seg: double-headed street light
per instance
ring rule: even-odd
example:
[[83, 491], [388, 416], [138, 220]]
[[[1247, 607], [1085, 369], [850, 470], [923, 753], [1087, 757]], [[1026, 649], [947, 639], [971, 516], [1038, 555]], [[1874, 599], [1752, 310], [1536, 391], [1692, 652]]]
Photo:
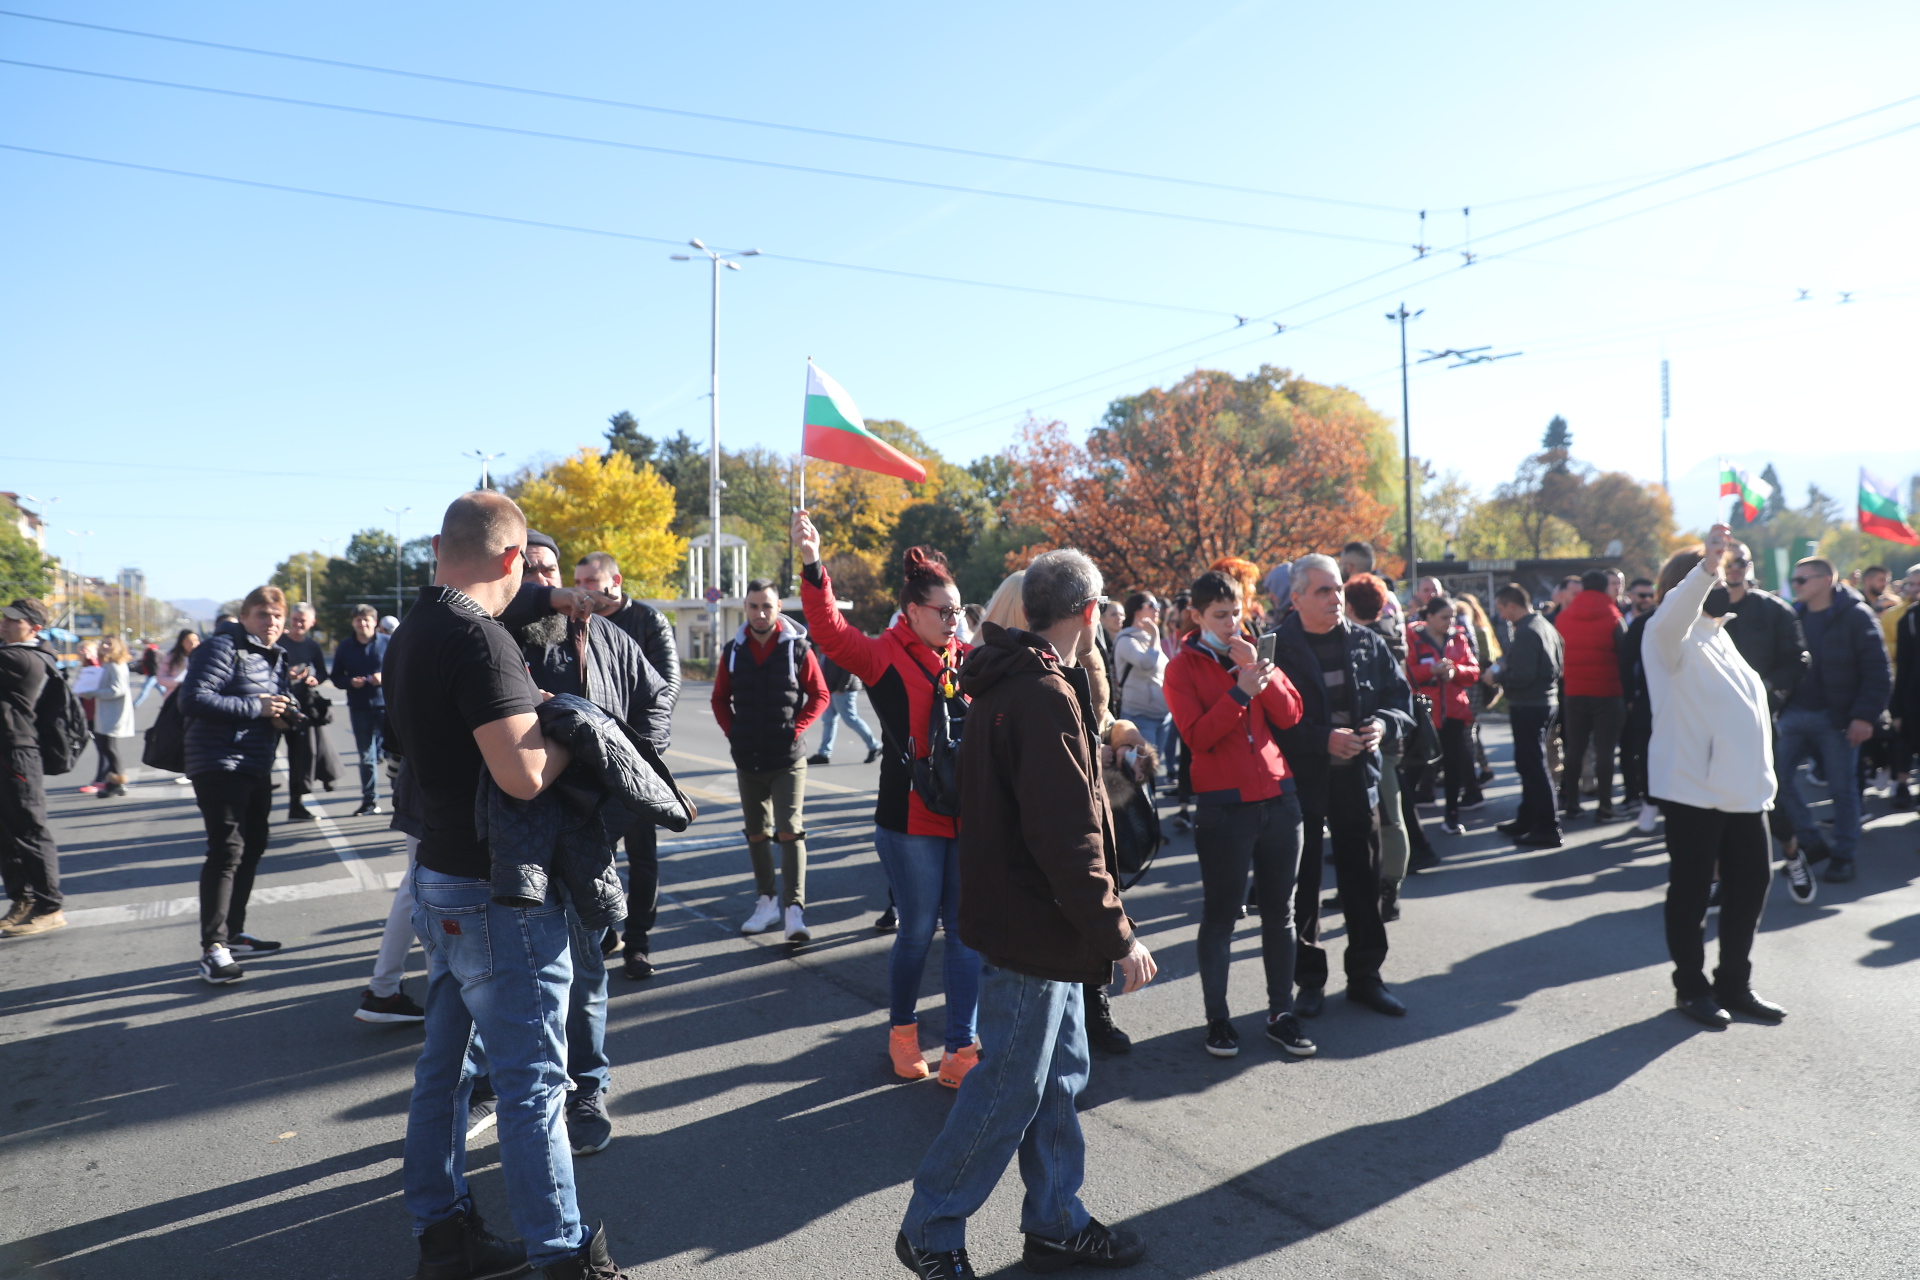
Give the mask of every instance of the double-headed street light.
[[[710, 351], [710, 465], [709, 488], [710, 542], [708, 559], [708, 582], [709, 612], [717, 614], [720, 595], [720, 498], [721, 490], [718, 397], [718, 316], [721, 268], [740, 270], [740, 265], [732, 258], [756, 256], [761, 252], [757, 249], [733, 252], [715, 251], [696, 238], [689, 241], [689, 245], [710, 259], [712, 266], [711, 342]], [[692, 255], [675, 254], [670, 257], [676, 261], [692, 261]]]

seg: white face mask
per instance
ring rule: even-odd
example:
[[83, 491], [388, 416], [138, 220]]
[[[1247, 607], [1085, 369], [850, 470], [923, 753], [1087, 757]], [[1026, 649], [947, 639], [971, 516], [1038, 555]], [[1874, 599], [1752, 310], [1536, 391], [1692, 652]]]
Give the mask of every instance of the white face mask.
[[1218, 653], [1227, 654], [1230, 650], [1230, 642], [1220, 638], [1210, 631], [1203, 629], [1200, 634], [1201, 642]]

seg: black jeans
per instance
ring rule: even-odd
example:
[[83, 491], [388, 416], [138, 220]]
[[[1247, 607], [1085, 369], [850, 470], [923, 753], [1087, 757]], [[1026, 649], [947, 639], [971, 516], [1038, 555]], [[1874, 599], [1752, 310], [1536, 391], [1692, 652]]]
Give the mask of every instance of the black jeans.
[[[1664, 800], [1660, 802], [1670, 860], [1670, 881], [1665, 907], [1665, 927], [1670, 955], [1676, 967], [1672, 978], [1678, 995], [1689, 999], [1716, 991], [1734, 994], [1748, 991], [1751, 974], [1750, 951], [1771, 882], [1771, 845], [1761, 813], [1735, 813], [1700, 808]], [[1704, 971], [1704, 924], [1716, 863], [1722, 888], [1722, 906], [1719, 918], [1719, 965], [1710, 984]]]
[[1611, 809], [1615, 753], [1625, 716], [1624, 698], [1616, 696], [1568, 696], [1563, 700], [1562, 712], [1565, 728], [1561, 797], [1569, 813], [1578, 812], [1580, 805], [1578, 785], [1589, 741], [1594, 747], [1596, 763], [1596, 794], [1599, 808]]
[[208, 848], [200, 879], [200, 913], [202, 949], [227, 942], [232, 935], [244, 931], [245, 915], [256, 870], [268, 843], [271, 796], [267, 776], [235, 771], [217, 770], [193, 776], [192, 786], [207, 829]]
[[1514, 819], [1522, 835], [1559, 835], [1559, 824], [1553, 780], [1546, 759], [1546, 741], [1555, 717], [1555, 709], [1545, 706], [1514, 706], [1510, 712], [1514, 765], [1522, 785], [1522, 797]]
[[1327, 984], [1329, 968], [1325, 950], [1319, 946], [1323, 837], [1331, 840], [1335, 875], [1347, 928], [1344, 967], [1349, 986], [1376, 986], [1389, 945], [1380, 907], [1380, 873], [1374, 814], [1364, 767], [1358, 762], [1343, 768], [1324, 767], [1323, 776], [1302, 788], [1303, 838], [1294, 913], [1297, 936], [1295, 975], [1300, 988], [1321, 988]]
[[1648, 801], [1647, 757], [1652, 729], [1650, 705], [1646, 698], [1637, 698], [1628, 709], [1619, 738], [1619, 759], [1625, 803], [1630, 804]]
[[1425, 772], [1423, 768], [1417, 769], [1403, 766], [1399, 772], [1399, 801], [1411, 851], [1424, 854], [1432, 852], [1431, 843], [1425, 835], [1418, 812], [1414, 793], [1420, 775]]
[[1445, 802], [1444, 811], [1447, 822], [1457, 822], [1462, 792], [1467, 789], [1479, 790], [1473, 781], [1475, 773], [1471, 742], [1471, 724], [1465, 720], [1446, 719], [1441, 723], [1439, 735], [1442, 751]]
[[1292, 915], [1287, 906], [1293, 895], [1302, 845], [1302, 814], [1295, 796], [1284, 795], [1263, 801], [1199, 808], [1196, 813], [1195, 847], [1203, 882], [1203, 908], [1196, 949], [1206, 1018], [1210, 1021], [1229, 1017], [1228, 992], [1231, 938], [1245, 900], [1250, 868], [1261, 903], [1273, 905], [1260, 913], [1262, 950], [1269, 1014], [1292, 1012], [1296, 941]]
[[63, 901], [59, 883], [58, 852], [48, 824], [42, 760], [37, 747], [9, 749], [5, 754], [4, 776], [0, 778], [0, 872], [8, 899], [15, 902], [31, 902], [38, 913], [59, 909]]
[[625, 847], [628, 866], [628, 914], [626, 919], [623, 952], [624, 957], [649, 954], [648, 932], [654, 927], [657, 915], [659, 875], [657, 847], [658, 828], [649, 823], [641, 823], [630, 829], [625, 838]]

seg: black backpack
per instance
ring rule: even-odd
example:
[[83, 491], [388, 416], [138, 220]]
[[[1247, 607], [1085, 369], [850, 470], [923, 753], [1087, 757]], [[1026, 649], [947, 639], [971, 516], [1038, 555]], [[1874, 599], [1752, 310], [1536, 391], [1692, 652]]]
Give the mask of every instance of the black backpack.
[[49, 776], [63, 774], [73, 770], [92, 739], [84, 706], [67, 680], [61, 676], [52, 657], [45, 654], [49, 663], [49, 675], [35, 708], [36, 732], [44, 774]]
[[951, 817], [958, 816], [960, 804], [958, 775], [959, 753], [968, 702], [956, 691], [950, 697], [943, 687], [944, 664], [941, 674], [931, 673], [915, 659], [914, 664], [934, 686], [933, 700], [928, 719], [928, 756], [918, 757], [916, 739], [909, 738], [905, 752], [914, 790], [931, 813]]
[[142, 753], [142, 763], [148, 767], [181, 774], [186, 771], [185, 748], [185, 717], [180, 706], [178, 688], [164, 700], [154, 724], [145, 733], [145, 743]]

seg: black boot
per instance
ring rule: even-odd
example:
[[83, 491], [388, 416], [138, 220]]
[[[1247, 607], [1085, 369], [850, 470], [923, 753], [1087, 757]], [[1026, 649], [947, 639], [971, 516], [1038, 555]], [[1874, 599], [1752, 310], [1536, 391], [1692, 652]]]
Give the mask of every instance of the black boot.
[[419, 1238], [421, 1258], [414, 1280], [499, 1280], [524, 1274], [527, 1269], [525, 1243], [504, 1241], [487, 1232], [478, 1214], [457, 1213], [431, 1226]]
[[597, 1224], [579, 1252], [572, 1257], [547, 1265], [542, 1271], [543, 1280], [621, 1280], [622, 1273], [609, 1257], [603, 1224]]
[[1381, 896], [1381, 917], [1384, 922], [1393, 922], [1400, 919], [1400, 911], [1398, 906], [1400, 889], [1398, 884], [1391, 883], [1382, 885]]
[[1112, 1015], [1110, 1000], [1103, 986], [1089, 983], [1085, 988], [1086, 1032], [1090, 1045], [1099, 1051], [1110, 1054], [1124, 1054], [1131, 1050], [1131, 1038], [1115, 1025]]

